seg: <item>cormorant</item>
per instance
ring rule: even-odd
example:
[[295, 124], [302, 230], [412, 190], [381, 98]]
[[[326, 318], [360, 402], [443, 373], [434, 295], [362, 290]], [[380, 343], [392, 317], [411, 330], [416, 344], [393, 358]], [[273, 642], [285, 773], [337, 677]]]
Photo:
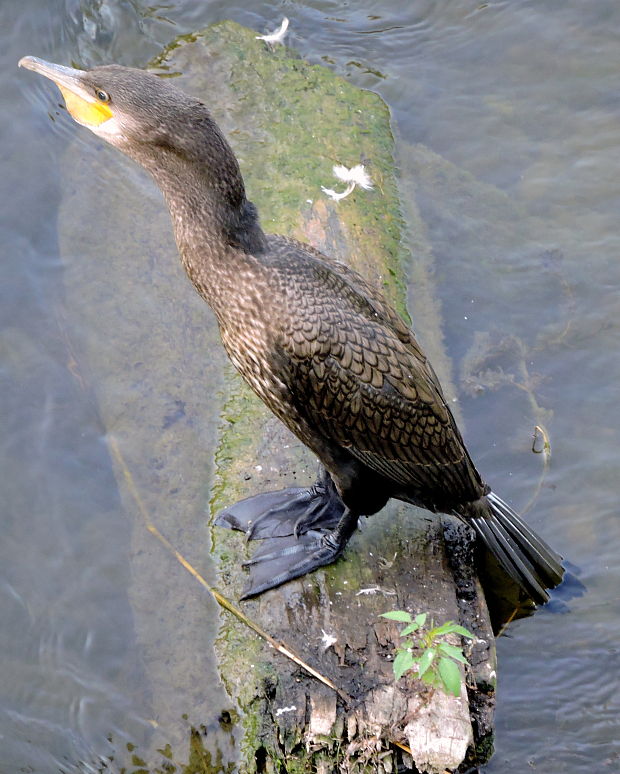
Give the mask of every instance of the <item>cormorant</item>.
[[314, 486], [258, 494], [221, 512], [216, 523], [246, 531], [248, 537], [264, 541], [249, 563], [251, 580], [243, 596], [250, 597], [334, 561], [342, 553], [361, 515], [375, 514], [393, 497], [433, 511], [455, 514], [469, 524], [507, 572], [535, 602], [547, 602], [547, 590], [562, 581], [560, 559], [482, 479], [468, 453], [434, 371], [412, 333], [377, 289], [352, 269], [291, 238], [263, 233], [255, 208], [246, 195], [237, 159], [203, 103], [149, 72], [113, 65], [79, 71], [26, 56], [19, 64], [55, 81], [73, 118], [150, 171], [168, 203], [181, 260], [196, 289], [215, 312], [225, 349], [236, 368], [277, 417], [317, 455], [323, 468]]

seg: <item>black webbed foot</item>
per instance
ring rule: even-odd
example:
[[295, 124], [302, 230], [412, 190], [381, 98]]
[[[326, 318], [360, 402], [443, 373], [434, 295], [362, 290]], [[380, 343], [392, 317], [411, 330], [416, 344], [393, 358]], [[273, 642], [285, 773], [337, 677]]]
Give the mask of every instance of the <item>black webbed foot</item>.
[[299, 536], [291, 535], [264, 540], [249, 561], [244, 562], [243, 566], [249, 569], [250, 577], [240, 599], [246, 599], [258, 595], [267, 590], [304, 575], [318, 568], [332, 563], [341, 555], [357, 524], [357, 517], [346, 510], [335, 529], [312, 529]]
[[341, 555], [347, 542], [357, 525], [357, 518], [343, 504], [329, 475], [323, 470], [316, 483], [308, 488], [292, 488], [257, 495], [241, 501], [221, 512], [214, 521], [216, 525], [243, 531], [249, 540], [263, 541], [250, 560], [243, 565], [249, 569], [249, 582], [243, 592], [242, 599], [256, 595], [333, 562]]
[[289, 488], [273, 492], [259, 494], [242, 500], [219, 513], [215, 521], [215, 525], [239, 530], [245, 532], [247, 540], [257, 540], [294, 535], [298, 537], [313, 529], [333, 529], [338, 523], [345, 508], [328, 473], [322, 472], [313, 486], [306, 488]]

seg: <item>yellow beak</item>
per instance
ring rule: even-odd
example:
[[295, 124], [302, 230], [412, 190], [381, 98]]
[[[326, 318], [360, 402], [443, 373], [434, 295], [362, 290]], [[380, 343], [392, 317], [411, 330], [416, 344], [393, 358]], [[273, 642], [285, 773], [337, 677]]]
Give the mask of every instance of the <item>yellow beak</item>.
[[108, 104], [100, 101], [82, 84], [82, 78], [86, 75], [85, 71], [50, 63], [36, 57], [27, 56], [20, 59], [18, 65], [38, 73], [52, 80], [60, 89], [68, 111], [77, 122], [88, 127], [97, 126], [113, 117], [113, 112]]

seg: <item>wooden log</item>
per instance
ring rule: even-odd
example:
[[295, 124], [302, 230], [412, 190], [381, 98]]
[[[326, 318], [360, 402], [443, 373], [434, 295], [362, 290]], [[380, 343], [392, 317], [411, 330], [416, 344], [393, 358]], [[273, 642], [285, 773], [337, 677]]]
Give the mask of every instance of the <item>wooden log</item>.
[[[225, 683], [246, 711], [247, 750], [275, 771], [283, 760], [288, 770], [333, 770], [345, 760], [351, 770], [367, 766], [370, 771], [394, 770], [397, 762], [389, 740], [410, 745], [419, 770], [442, 770], [458, 768], [474, 741], [465, 687], [458, 699], [436, 692], [430, 697], [410, 682], [394, 685], [390, 658], [398, 641], [396, 625], [380, 620], [379, 614], [395, 607], [429, 611], [435, 620], [459, 619], [455, 575], [447, 563], [440, 522], [407, 506], [391, 505], [353, 540], [344, 560], [334, 567], [276, 590], [245, 606], [253, 618], [363, 704], [357, 709], [343, 707], [332, 690], [299, 674], [298, 668], [266, 653], [262, 642], [248, 649], [248, 637], [237, 622], [226, 619], [218, 645]], [[227, 25], [236, 44], [232, 55], [221, 26], [160, 60], [174, 71], [210, 73], [214, 60], [244, 97], [232, 104], [237, 128], [249, 111], [261, 139], [260, 162], [253, 160], [245, 172], [248, 188], [264, 217], [276, 213], [273, 230], [294, 235], [349, 263], [380, 284], [403, 311], [404, 257], [400, 248], [402, 229], [388, 112], [378, 97], [355, 89], [323, 68], [310, 67], [279, 48], [275, 54], [253, 43], [251, 34]], [[247, 494], [312, 478], [312, 463], [297, 441], [257, 406], [256, 413], [247, 411], [250, 399], [241, 385], [230, 397], [227, 410], [231, 422], [221, 434], [218, 475], [212, 503], [214, 511]], [[349, 166], [367, 160], [378, 190], [372, 194], [360, 193], [337, 205], [319, 198], [320, 184], [330, 185], [330, 167], [335, 161]], [[239, 535], [215, 532], [214, 544], [226, 588], [240, 590], [239, 561], [246, 549]], [[478, 602], [477, 614], [468, 621], [492, 647], [493, 640], [483, 602]], [[285, 175], [274, 177], [273, 153]], [[486, 686], [491, 685], [492, 666], [487, 668]], [[293, 205], [285, 216], [281, 199]], [[283, 126], [290, 154], [284, 154]]]
[[[135, 578], [131, 595], [153, 697], [154, 717], [176, 750], [186, 731], [178, 719], [190, 709], [188, 723], [196, 727], [212, 710], [196, 675], [210, 672], [209, 614], [187, 578], [170, 582], [170, 566], [162, 578], [162, 550], [145, 530], [141, 507], [201, 572], [212, 577], [207, 564], [208, 537], [203, 513], [215, 447], [215, 472], [210, 495], [211, 513], [251, 493], [313, 480], [315, 460], [265, 409], [228, 367], [222, 380], [223, 361], [214, 323], [201, 301], [193, 296], [174, 253], [163, 204], [138, 170], [133, 182], [142, 193], [141, 214], [155, 230], [136, 228], [132, 202], [123, 201], [122, 179], [113, 217], [104, 206], [95, 220], [85, 194], [93, 173], [72, 165], [63, 253], [81, 258], [67, 263], [67, 285], [76, 318], [83, 320], [82, 343], [105, 427], [123, 453], [115, 462], [124, 507], [135, 516], [132, 545]], [[412, 507], [392, 502], [382, 513], [367, 520], [338, 563], [244, 605], [246, 613], [339, 687], [340, 695], [283, 658], [237, 620], [223, 615], [216, 647], [221, 678], [238, 711], [239, 767], [244, 771], [392, 772], [404, 762], [420, 771], [451, 771], [486, 758], [492, 731], [494, 641], [483, 595], [471, 569], [470, 532]], [[256, 39], [254, 32], [227, 22], [174, 42], [153, 65], [193, 94], [202, 94], [239, 158], [250, 198], [258, 205], [264, 230], [292, 235], [354, 266], [382, 288], [405, 317], [410, 255], [403, 249], [403, 229], [388, 109], [376, 95], [355, 88], [323, 67], [308, 65], [282, 46], [272, 50]], [[399, 641], [397, 625], [378, 616], [392, 608], [427, 613], [434, 621], [457, 620], [477, 634], [458, 698], [427, 689], [410, 676], [394, 682], [391, 661]], [[234, 599], [244, 584], [240, 564], [247, 551], [241, 535], [214, 528], [211, 552], [218, 562], [218, 588]], [[336, 187], [332, 164], [350, 165], [365, 162], [376, 187], [333, 204], [321, 193], [321, 186]], [[452, 391], [436, 313], [421, 334], [432, 360], [439, 364], [447, 394]], [[112, 175], [121, 168], [108, 148], [101, 150], [100, 168]], [[428, 285], [421, 283], [416, 306], [437, 310]], [[415, 235], [425, 261], [432, 255], [422, 232]], [[100, 342], [107, 322], [114, 325], [114, 338]], [[178, 643], [201, 643], [188, 657]], [[125, 235], [111, 244], [109, 233]], [[165, 250], [155, 245], [165, 233]], [[422, 264], [418, 276], [430, 274]]]

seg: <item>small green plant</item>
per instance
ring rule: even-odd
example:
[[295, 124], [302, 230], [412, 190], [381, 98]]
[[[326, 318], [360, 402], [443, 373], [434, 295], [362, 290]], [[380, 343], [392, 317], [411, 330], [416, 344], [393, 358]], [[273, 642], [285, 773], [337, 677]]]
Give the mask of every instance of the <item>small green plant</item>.
[[[442, 638], [451, 633], [458, 634], [469, 639], [476, 639], [467, 629], [451, 621], [434, 627], [424, 630], [428, 613], [422, 613], [413, 617], [406, 611], [398, 610], [381, 614], [384, 618], [407, 624], [400, 632], [400, 636], [406, 638], [397, 649], [393, 664], [394, 677], [397, 681], [409, 670], [415, 669], [419, 678], [432, 687], [440, 687], [446, 692], [459, 697], [461, 684], [460, 671], [456, 662], [467, 663], [461, 648], [444, 641]], [[412, 654], [414, 650], [421, 652], [417, 657]], [[418, 633], [414, 638], [409, 636]]]

